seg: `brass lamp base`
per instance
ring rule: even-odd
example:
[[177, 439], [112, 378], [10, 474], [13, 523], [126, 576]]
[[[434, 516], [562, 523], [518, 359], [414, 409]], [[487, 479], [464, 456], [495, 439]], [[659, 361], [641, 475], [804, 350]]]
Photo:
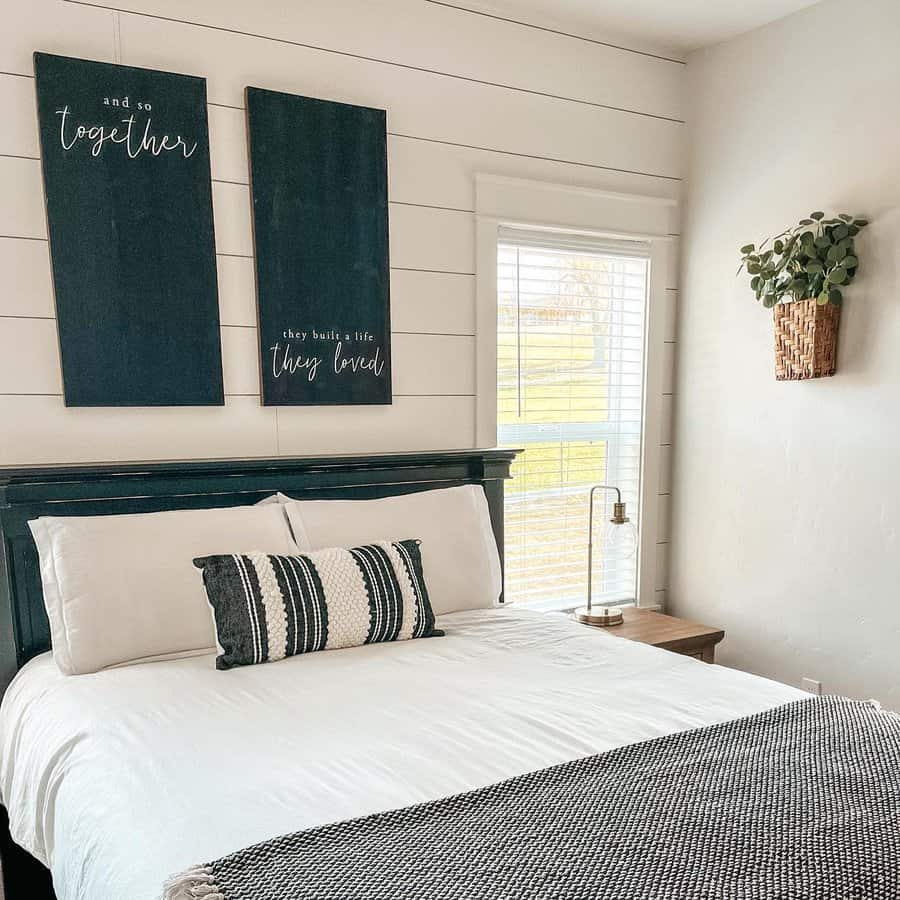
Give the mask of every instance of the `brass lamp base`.
[[573, 615], [576, 621], [589, 625], [603, 627], [617, 625], [623, 623], [623, 614], [621, 608], [617, 607], [595, 607], [589, 610], [585, 606], [574, 611]]

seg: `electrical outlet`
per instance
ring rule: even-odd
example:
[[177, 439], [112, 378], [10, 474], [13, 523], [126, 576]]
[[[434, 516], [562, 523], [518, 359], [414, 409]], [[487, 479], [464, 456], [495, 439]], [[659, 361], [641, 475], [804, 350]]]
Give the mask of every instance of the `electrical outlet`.
[[816, 695], [821, 695], [822, 691], [822, 686], [821, 682], [813, 679], [804, 677], [801, 681], [801, 689], [808, 693]]

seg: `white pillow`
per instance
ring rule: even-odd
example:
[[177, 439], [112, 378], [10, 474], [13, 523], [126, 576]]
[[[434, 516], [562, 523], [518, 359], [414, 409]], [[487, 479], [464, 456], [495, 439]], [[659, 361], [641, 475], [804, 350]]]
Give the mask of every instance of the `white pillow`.
[[275, 554], [298, 553], [281, 505], [212, 509], [163, 511], [158, 513], [80, 517], [44, 517], [28, 522], [38, 548], [45, 606], [49, 617], [54, 659], [64, 674], [87, 674], [108, 666], [152, 658], [167, 658], [215, 649], [215, 632], [202, 581], [192, 561], [196, 557], [219, 553], [263, 551]]
[[258, 506], [278, 504], [282, 505], [292, 500], [288, 496], [280, 492], [275, 492], [277, 493], [268, 496], [254, 504]]
[[424, 573], [434, 613], [438, 615], [469, 609], [489, 608], [497, 603], [502, 590], [501, 567], [485, 494], [479, 485], [466, 485], [457, 487], [424, 491], [374, 500], [331, 500], [289, 501], [285, 506], [296, 539], [314, 550], [336, 547], [355, 547], [379, 541], [394, 541], [415, 538], [420, 540]]

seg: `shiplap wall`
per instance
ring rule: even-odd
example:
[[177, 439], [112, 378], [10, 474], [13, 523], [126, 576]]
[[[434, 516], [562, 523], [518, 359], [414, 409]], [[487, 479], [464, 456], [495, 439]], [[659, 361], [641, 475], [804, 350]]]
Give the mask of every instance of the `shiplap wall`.
[[[123, 0], [83, 3], [70, 0], [5, 0], [0, 37], [0, 250], [0, 464], [118, 459], [176, 458], [467, 447], [475, 441], [475, 302], [474, 173], [479, 172], [677, 198], [682, 171], [684, 65], [675, 60], [558, 33], [550, 29], [429, 0], [307, 0], [291, 4], [267, 0]], [[35, 49], [207, 77], [226, 396], [225, 408], [65, 409], [63, 402], [39, 163], [31, 54]], [[243, 93], [246, 84], [388, 109], [392, 312], [395, 402], [391, 407], [267, 408], [260, 406]], [[670, 286], [672, 342], [677, 282], [673, 272]], [[672, 374], [667, 375], [666, 410], [671, 411]], [[667, 411], [663, 441], [670, 444], [670, 416]], [[659, 490], [668, 494], [668, 468]]]

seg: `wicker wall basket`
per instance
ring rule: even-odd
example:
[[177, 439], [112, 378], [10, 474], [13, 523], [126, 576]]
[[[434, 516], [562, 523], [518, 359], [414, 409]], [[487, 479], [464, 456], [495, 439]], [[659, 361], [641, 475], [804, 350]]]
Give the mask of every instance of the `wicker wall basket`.
[[805, 300], [776, 305], [774, 309], [776, 380], [801, 380], [834, 375], [836, 367], [837, 339], [840, 316], [840, 307], [832, 304], [818, 305], [815, 300]]

